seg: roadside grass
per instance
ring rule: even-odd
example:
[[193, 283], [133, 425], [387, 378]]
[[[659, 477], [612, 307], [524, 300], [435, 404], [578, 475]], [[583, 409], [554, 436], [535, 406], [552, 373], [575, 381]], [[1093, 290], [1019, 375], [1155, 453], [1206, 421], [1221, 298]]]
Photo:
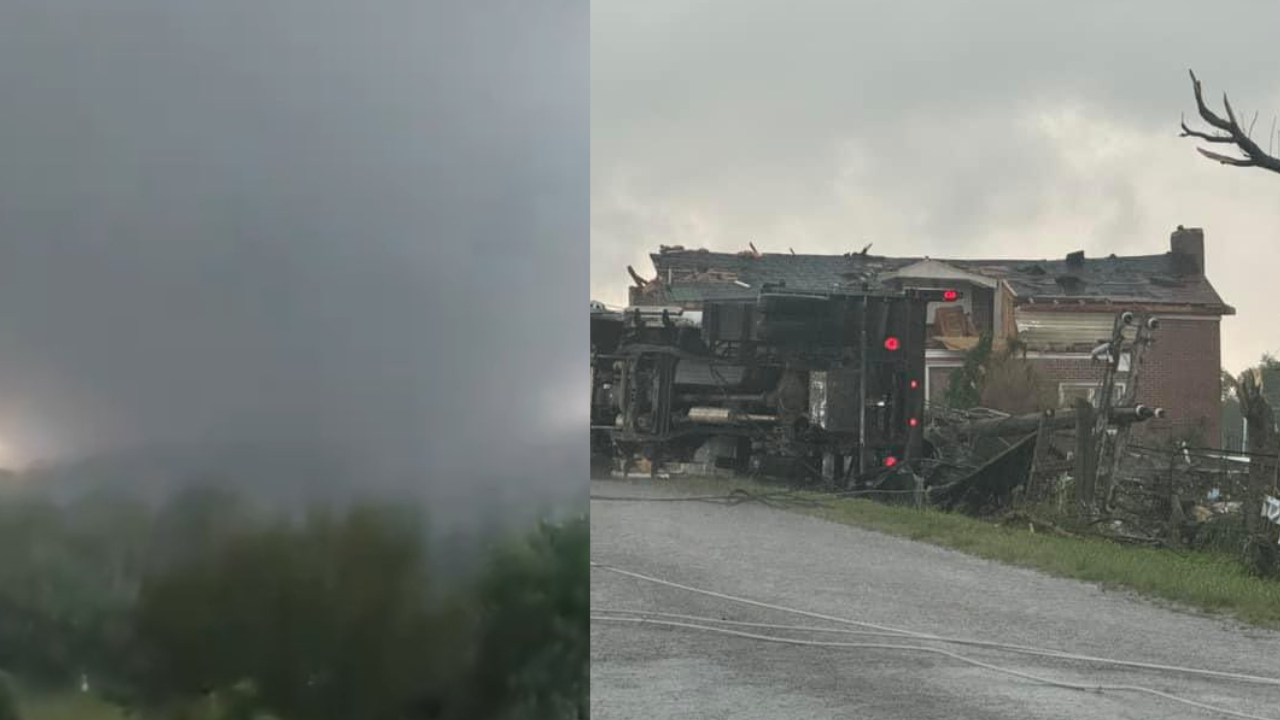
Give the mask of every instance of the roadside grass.
[[[982, 558], [1038, 570], [1057, 576], [1097, 583], [1106, 588], [1127, 590], [1202, 610], [1230, 615], [1244, 622], [1265, 627], [1280, 627], [1280, 582], [1249, 576], [1240, 560], [1214, 552], [1179, 551], [1124, 545], [1100, 539], [1063, 537], [968, 516], [935, 510], [885, 504], [866, 499], [835, 498], [817, 493], [800, 492], [800, 496], [823, 501], [827, 508], [796, 507], [793, 511], [953, 549]], [[668, 481], [671, 487], [692, 494], [724, 493], [737, 488], [760, 492], [779, 491], [785, 488], [743, 479], [683, 479]]]

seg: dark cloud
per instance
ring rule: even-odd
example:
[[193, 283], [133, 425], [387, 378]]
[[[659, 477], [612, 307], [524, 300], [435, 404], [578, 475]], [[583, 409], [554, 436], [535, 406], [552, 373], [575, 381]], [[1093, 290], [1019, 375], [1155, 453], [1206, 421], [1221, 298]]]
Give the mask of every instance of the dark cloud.
[[1180, 114], [1195, 114], [1187, 68], [1195, 68], [1214, 99], [1227, 90], [1245, 118], [1260, 110], [1256, 133], [1265, 138], [1280, 107], [1280, 74], [1269, 35], [1280, 17], [1280, 7], [1241, 1], [1213, 7], [1142, 0], [1123, 3], [1090, 1], [1049, 6], [1012, 0], [943, 3], [807, 0], [799, 3], [661, 0], [642, 4], [612, 1], [593, 4], [592, 149], [593, 295], [620, 303], [627, 280], [619, 261], [636, 262], [660, 242], [740, 250], [751, 240], [764, 250], [845, 251], [875, 240], [877, 251], [906, 254], [1057, 256], [1081, 247], [1090, 252], [1160, 252], [1176, 224], [1203, 225], [1209, 235], [1212, 279], [1242, 314], [1228, 323], [1223, 358], [1236, 365], [1261, 353], [1268, 298], [1242, 268], [1280, 233], [1275, 176], [1224, 169], [1201, 160], [1187, 140], [1176, 138]]
[[562, 319], [585, 308], [587, 265], [588, 14], [586, 1], [335, 2], [182, 2], [133, 0], [11, 3], [0, 4], [0, 398], [0, 432], [30, 454], [64, 454], [139, 443], [253, 438], [322, 441], [376, 456], [390, 469], [409, 474], [534, 475], [543, 483], [579, 483], [571, 461], [581, 432], [531, 430], [580, 403], [578, 378], [585, 374], [585, 327]]

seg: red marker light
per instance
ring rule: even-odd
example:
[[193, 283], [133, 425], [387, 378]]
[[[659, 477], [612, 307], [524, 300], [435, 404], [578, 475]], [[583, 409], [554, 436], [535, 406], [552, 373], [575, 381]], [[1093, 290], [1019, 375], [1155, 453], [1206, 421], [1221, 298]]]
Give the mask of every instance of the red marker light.
[[884, 460], [884, 467], [894, 467], [898, 462], [897, 458], [893, 456], [887, 456]]
[[949, 290], [951, 289], [943, 291], [943, 300], [946, 302], [953, 302], [957, 300], [960, 294], [955, 290]]
[[885, 349], [891, 351], [895, 351], [899, 349], [900, 345], [898, 338], [891, 336], [885, 339], [884, 344]]
[[918, 389], [919, 385], [919, 381], [912, 379], [909, 384], [910, 389]]
[[913, 428], [917, 426], [918, 424], [918, 419], [914, 417], [913, 417], [908, 420], [908, 425]]

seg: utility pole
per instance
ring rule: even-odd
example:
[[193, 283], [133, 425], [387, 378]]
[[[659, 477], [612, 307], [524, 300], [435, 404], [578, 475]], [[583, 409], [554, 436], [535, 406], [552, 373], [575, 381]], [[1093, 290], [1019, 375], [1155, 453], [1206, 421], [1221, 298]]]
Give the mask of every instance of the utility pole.
[[[1159, 326], [1159, 320], [1152, 316], [1144, 316], [1139, 322], [1136, 337], [1131, 349], [1129, 368], [1124, 392], [1119, 402], [1121, 406], [1133, 405], [1136, 401], [1139, 379], [1145, 352], [1153, 341], [1152, 334]], [[1120, 467], [1127, 449], [1131, 425], [1123, 424], [1118, 427], [1111, 448], [1110, 463], [1104, 463], [1105, 473], [1101, 484], [1104, 494], [1104, 508], [1110, 511], [1114, 495]]]
[[1093, 441], [1095, 437], [1093, 431], [1094, 426], [1093, 405], [1083, 398], [1077, 398], [1075, 402], [1076, 436], [1075, 463], [1076, 491], [1077, 507], [1081, 515], [1088, 515], [1092, 506], [1094, 489], [1096, 454]]
[[1095, 356], [1102, 355], [1105, 359], [1106, 364], [1097, 402], [1097, 410], [1093, 426], [1085, 428], [1078, 425], [1090, 438], [1086, 448], [1077, 437], [1077, 449], [1086, 450], [1091, 454], [1087, 462], [1078, 465], [1079, 474], [1077, 478], [1080, 490], [1081, 512], [1085, 515], [1091, 515], [1095, 512], [1094, 498], [1097, 481], [1097, 470], [1101, 463], [1107, 442], [1106, 431], [1110, 421], [1110, 411], [1113, 401], [1115, 376], [1121, 354], [1124, 331], [1134, 320], [1133, 313], [1125, 311], [1117, 315], [1114, 320], [1110, 341], [1094, 350]]

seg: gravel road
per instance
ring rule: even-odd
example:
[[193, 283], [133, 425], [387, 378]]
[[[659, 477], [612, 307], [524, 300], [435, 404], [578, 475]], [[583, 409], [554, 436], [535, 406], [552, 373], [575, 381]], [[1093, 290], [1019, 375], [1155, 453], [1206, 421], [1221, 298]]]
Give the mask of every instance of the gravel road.
[[[1141, 662], [1199, 667], [1280, 678], [1280, 633], [1253, 629], [1234, 622], [1169, 608], [1131, 595], [970, 557], [956, 552], [754, 504], [731, 507], [694, 502], [617, 502], [591, 501], [592, 562], [754, 600], [927, 633], [989, 640]], [[1042, 718], [1153, 719], [1230, 717], [1127, 691], [1096, 693], [1057, 688], [971, 666], [951, 657], [896, 650], [788, 646], [679, 628], [592, 622], [592, 716], [597, 720], [649, 720], [661, 718], [771, 720], [846, 718], [913, 720], [968, 718], [1025, 720]], [[742, 628], [747, 631], [833, 641], [930, 645], [988, 663], [1068, 682], [1143, 686], [1255, 716], [1280, 719], [1280, 687], [1138, 669], [1099, 666], [961, 646], [878, 637], [817, 635]], [[742, 621], [832, 626], [821, 621], [702, 596], [624, 576], [597, 567], [592, 570], [592, 614], [611, 609], [659, 611]], [[593, 495], [678, 495], [671, 484], [593, 481]]]

